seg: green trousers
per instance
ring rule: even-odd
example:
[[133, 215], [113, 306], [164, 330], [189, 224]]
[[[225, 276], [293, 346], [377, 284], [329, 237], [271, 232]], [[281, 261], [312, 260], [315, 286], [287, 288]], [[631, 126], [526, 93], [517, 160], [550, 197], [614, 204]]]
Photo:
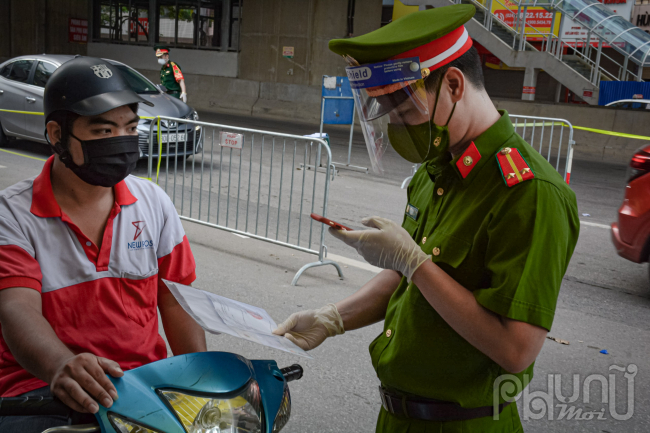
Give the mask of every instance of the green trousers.
[[416, 420], [399, 417], [390, 414], [382, 408], [379, 415], [376, 429], [376, 433], [523, 433], [523, 429], [515, 402], [505, 407], [499, 416], [499, 420], [494, 420], [491, 416], [464, 421], [459, 421], [437, 422]]

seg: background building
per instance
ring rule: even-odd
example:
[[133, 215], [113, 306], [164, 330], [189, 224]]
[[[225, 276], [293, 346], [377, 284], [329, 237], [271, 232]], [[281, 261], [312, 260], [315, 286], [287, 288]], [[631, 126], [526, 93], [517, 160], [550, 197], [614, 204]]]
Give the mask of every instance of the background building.
[[[198, 109], [262, 115], [285, 116], [292, 119], [315, 120], [319, 115], [322, 75], [344, 75], [345, 62], [326, 48], [330, 39], [364, 34], [416, 10], [419, 6], [406, 6], [398, 0], [0, 0], [0, 61], [15, 56], [35, 53], [92, 55], [121, 61], [139, 70], [155, 82], [159, 82], [159, 68], [152, 48], [157, 42], [171, 45], [171, 58], [181, 66], [188, 86], [189, 103]], [[483, 63], [488, 93], [495, 98], [521, 100], [526, 75], [525, 68], [514, 68], [505, 64], [476, 41]], [[541, 68], [536, 77], [536, 92], [533, 98], [538, 102], [580, 102], [580, 98], [572, 94]], [[643, 27], [650, 27], [645, 5], [637, 5], [632, 14], [632, 0], [604, 0], [608, 7]], [[556, 19], [554, 31], [568, 40], [573, 36], [577, 45], [582, 35], [572, 35], [572, 21]], [[534, 23], [538, 28], [550, 30], [552, 13], [541, 13]], [[605, 46], [602, 54], [617, 59], [622, 56]], [[529, 42], [536, 45], [535, 35], [526, 35]], [[505, 18], [512, 12], [504, 11]]]

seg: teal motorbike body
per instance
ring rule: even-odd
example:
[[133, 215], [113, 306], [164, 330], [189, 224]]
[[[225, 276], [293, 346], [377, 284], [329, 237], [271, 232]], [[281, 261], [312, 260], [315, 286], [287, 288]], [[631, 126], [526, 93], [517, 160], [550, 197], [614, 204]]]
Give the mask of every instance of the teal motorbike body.
[[96, 415], [103, 433], [117, 433], [109, 419], [110, 413], [157, 432], [172, 433], [187, 433], [176, 413], [161, 395], [161, 390], [173, 390], [213, 398], [231, 398], [236, 396], [250, 384], [251, 380], [255, 380], [259, 386], [261, 396], [262, 418], [262, 433], [272, 433], [274, 421], [280, 409], [287, 384], [282, 372], [273, 360], [250, 360], [235, 354], [223, 352], [205, 352], [177, 356], [151, 363], [125, 372], [122, 378], [110, 378], [116, 388], [119, 397], [108, 410], [100, 405], [100, 411]]

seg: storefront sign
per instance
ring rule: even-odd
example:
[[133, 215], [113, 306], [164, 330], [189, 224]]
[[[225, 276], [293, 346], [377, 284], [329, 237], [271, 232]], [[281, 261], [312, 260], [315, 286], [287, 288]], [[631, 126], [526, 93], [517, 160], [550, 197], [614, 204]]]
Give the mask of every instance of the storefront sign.
[[133, 20], [130, 21], [130, 27], [131, 37], [135, 37], [136, 28], [137, 26], [137, 32], [139, 36], [147, 36], [148, 32], [148, 18], [144, 18], [140, 17], [137, 23]]
[[69, 42], [74, 43], [87, 43], [88, 27], [88, 20], [84, 19], [69, 18]]
[[582, 92], [583, 98], [589, 98], [593, 97], [593, 90], [583, 90], [583, 94]]
[[283, 57], [288, 58], [293, 58], [294, 56], [294, 47], [287, 46], [283, 46]]
[[[586, 16], [579, 16], [574, 20], [565, 17], [562, 29], [562, 41], [567, 43], [573, 46], [580, 47], [585, 45], [588, 32], [588, 30], [579, 23], [581, 18], [586, 20]], [[635, 0], [604, 0], [605, 7], [618, 15], [622, 16], [625, 20], [629, 21], [632, 13], [632, 6]], [[598, 46], [598, 38], [593, 36], [590, 40], [590, 45], [594, 46]], [[604, 49], [610, 47], [608, 44], [603, 44]], [[619, 44], [624, 45], [623, 40]], [[616, 44], [618, 40], [613, 43]]]
[[523, 86], [523, 90], [522, 93], [525, 94], [533, 94], [533, 96], [536, 92], [536, 87], [532, 86]]
[[638, 5], [634, 7], [631, 20], [632, 24], [636, 26], [649, 33], [650, 33], [650, 5]]

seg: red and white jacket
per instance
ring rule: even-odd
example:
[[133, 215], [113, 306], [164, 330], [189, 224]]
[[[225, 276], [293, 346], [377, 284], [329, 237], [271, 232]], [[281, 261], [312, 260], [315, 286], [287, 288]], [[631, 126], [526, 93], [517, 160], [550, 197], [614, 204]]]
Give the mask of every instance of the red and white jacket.
[[[74, 353], [88, 352], [117, 361], [123, 369], [131, 369], [166, 357], [167, 349], [158, 331], [157, 300], [159, 291], [166, 291], [162, 278], [189, 285], [195, 278], [195, 262], [187, 239], [173, 203], [161, 188], [151, 182], [130, 176], [114, 187], [115, 202], [105, 227], [101, 249], [88, 239], [60, 208], [53, 195], [50, 177], [53, 161], [52, 157], [47, 160], [40, 176], [20, 182], [0, 192], [0, 290], [16, 287], [31, 288], [41, 293], [43, 314], [61, 341]], [[23, 369], [16, 361], [0, 333], [0, 396], [15, 396], [47, 385]]]

